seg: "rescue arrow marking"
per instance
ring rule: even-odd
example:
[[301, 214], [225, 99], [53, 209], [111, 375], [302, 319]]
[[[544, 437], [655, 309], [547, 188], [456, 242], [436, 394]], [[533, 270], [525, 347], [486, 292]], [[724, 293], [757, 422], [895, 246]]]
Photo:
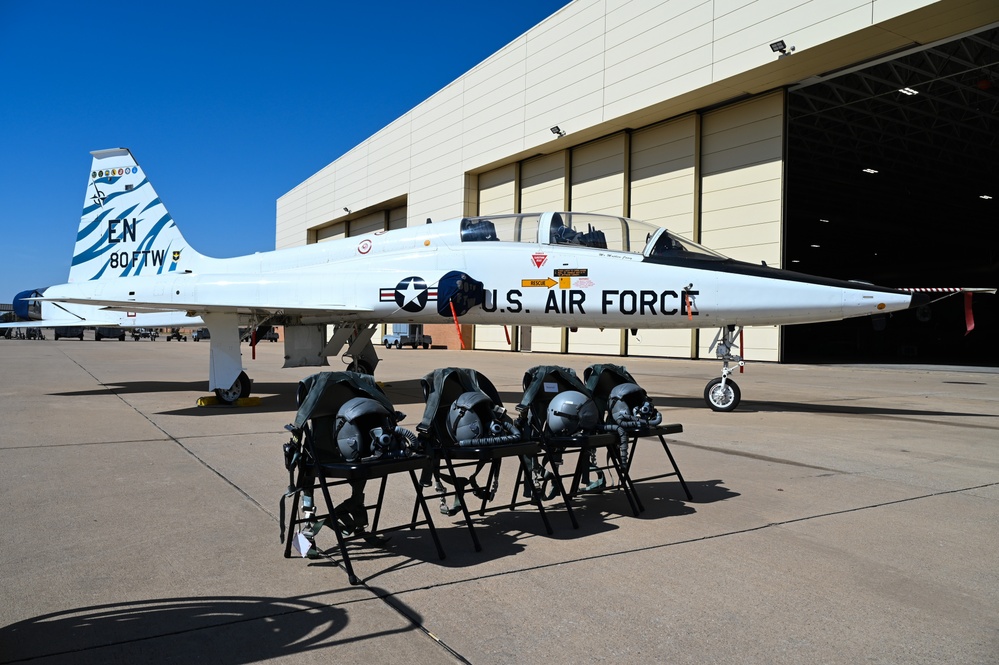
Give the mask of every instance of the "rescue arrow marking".
[[544, 279], [525, 279], [521, 281], [522, 287], [542, 287], [551, 288], [559, 283], [554, 278], [549, 277]]

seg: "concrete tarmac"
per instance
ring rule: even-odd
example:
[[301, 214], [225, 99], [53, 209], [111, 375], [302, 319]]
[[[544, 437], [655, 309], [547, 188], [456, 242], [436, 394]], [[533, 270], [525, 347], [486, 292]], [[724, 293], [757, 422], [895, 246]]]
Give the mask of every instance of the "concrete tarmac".
[[[622, 362], [655, 399], [667, 421], [685, 426], [670, 445], [694, 498], [687, 502], [675, 477], [638, 483], [646, 511], [634, 518], [620, 490], [585, 496], [577, 505], [581, 528], [575, 531], [557, 501], [547, 503], [555, 534], [548, 537], [534, 508], [493, 512], [475, 522], [484, 551], [475, 553], [463, 522], [431, 509], [448, 558], [439, 561], [426, 527], [394, 533], [386, 548], [357, 547], [351, 557], [364, 585], [352, 587], [334, 561], [285, 558], [278, 537], [278, 501], [288, 482], [281, 451], [293, 414], [296, 383], [314, 369], [280, 369], [284, 344], [260, 344], [254, 361], [244, 346], [244, 361], [261, 405], [244, 408], [198, 408], [196, 398], [207, 394], [208, 343], [51, 340], [0, 340], [0, 598], [0, 663], [377, 663], [648, 662], [697, 663], [997, 663], [999, 654], [999, 372], [993, 369], [750, 364], [739, 380], [744, 402], [735, 413], [712, 413], [701, 400], [705, 382], [719, 372], [718, 362], [407, 349], [383, 351], [377, 376], [412, 430], [424, 410], [417, 379], [438, 366], [473, 366], [494, 381], [510, 408], [520, 399], [523, 371], [537, 364], [563, 364], [581, 371], [592, 362]], [[632, 474], [639, 477], [665, 472], [668, 462], [656, 440], [640, 442]], [[409, 517], [414, 491], [405, 479], [389, 484], [384, 521]], [[516, 464], [506, 464], [498, 496], [510, 497]], [[319, 543], [330, 548], [336, 541], [324, 531]]]

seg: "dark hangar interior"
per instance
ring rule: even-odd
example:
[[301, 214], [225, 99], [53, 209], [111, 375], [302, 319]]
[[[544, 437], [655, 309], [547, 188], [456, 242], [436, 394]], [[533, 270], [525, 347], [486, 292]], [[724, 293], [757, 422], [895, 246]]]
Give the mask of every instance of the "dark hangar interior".
[[[999, 279], [999, 28], [994, 27], [959, 38], [884, 58], [794, 86], [788, 91], [784, 268], [805, 273], [897, 287], [998, 287]], [[783, 328], [784, 362], [897, 362], [999, 366], [999, 356], [988, 343], [999, 341], [999, 294], [973, 296], [975, 329], [966, 336], [964, 296], [954, 296], [921, 308], [886, 316]]]

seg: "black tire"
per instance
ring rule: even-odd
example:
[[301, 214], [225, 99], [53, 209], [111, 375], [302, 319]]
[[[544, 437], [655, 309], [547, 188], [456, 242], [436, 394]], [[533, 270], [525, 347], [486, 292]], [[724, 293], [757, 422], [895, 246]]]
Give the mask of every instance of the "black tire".
[[716, 377], [707, 383], [704, 392], [704, 398], [706, 403], [712, 410], [720, 412], [729, 412], [734, 410], [739, 404], [741, 400], [741, 392], [737, 384], [730, 378], [725, 380], [725, 389], [721, 389], [722, 377]]
[[384, 343], [384, 348], [387, 350], [391, 348], [391, 342], [387, 340], [385, 340]]
[[430, 348], [430, 344], [426, 343], [423, 344], [423, 349], [428, 349]]
[[418, 348], [418, 344], [415, 342], [414, 341], [411, 345], [411, 346], [414, 350]]
[[215, 389], [215, 394], [219, 402], [226, 404], [233, 404], [239, 399], [248, 397], [250, 395], [252, 384], [245, 372], [241, 371], [233, 385], [228, 389]]
[[355, 359], [348, 367], [349, 370], [355, 372], [371, 376], [373, 377], [374, 371], [368, 363], [360, 359]]
[[395, 343], [395, 348], [397, 349], [401, 349], [402, 347], [402, 345], [401, 340], [396, 340]]
[[102, 335], [99, 333], [95, 333], [95, 341], [100, 341], [103, 339], [103, 335]]

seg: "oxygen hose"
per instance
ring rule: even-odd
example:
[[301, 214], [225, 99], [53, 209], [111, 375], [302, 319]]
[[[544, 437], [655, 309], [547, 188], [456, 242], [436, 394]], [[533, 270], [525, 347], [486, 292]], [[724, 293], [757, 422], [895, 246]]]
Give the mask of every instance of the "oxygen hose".
[[415, 450], [420, 448], [417, 435], [409, 430], [397, 425], [395, 428], [394, 432], [408, 440], [410, 448]]
[[[390, 452], [390, 456], [394, 458], [403, 457], [414, 453], [418, 445], [418, 440], [416, 434], [400, 426], [396, 425], [393, 430], [395, 434], [407, 440], [408, 444], [403, 453], [399, 454], [394, 452]], [[365, 463], [375, 461], [382, 459], [384, 453], [379, 450], [376, 454], [361, 459], [360, 462]]]
[[456, 441], [456, 445], [460, 447], [474, 446], [498, 445], [518, 442], [522, 440], [521, 433], [513, 423], [500, 423], [504, 430], [509, 433], [505, 435]]
[[629, 436], [624, 427], [618, 424], [605, 424], [597, 428], [597, 431], [602, 431], [615, 433], [619, 440], [619, 447], [622, 466], [626, 468], [627, 464]]
[[662, 421], [663, 417], [661, 413], [657, 411], [651, 419], [642, 418], [638, 416], [624, 418], [616, 418], [615, 422], [623, 428], [640, 429], [647, 427], [657, 427]]

